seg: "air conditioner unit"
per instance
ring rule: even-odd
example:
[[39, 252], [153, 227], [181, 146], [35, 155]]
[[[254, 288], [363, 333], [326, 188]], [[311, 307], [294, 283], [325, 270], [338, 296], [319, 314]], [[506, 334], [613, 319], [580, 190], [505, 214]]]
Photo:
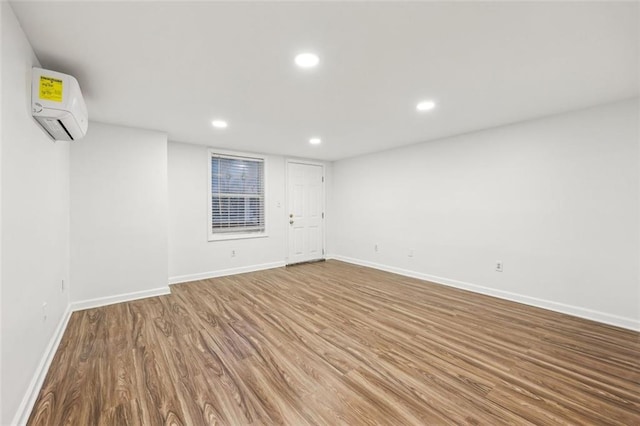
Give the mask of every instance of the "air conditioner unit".
[[53, 140], [64, 141], [71, 141], [80, 139], [86, 134], [88, 126], [88, 116], [86, 106], [77, 80], [72, 76], [39, 68], [32, 68], [32, 114], [34, 118], [44, 130]]

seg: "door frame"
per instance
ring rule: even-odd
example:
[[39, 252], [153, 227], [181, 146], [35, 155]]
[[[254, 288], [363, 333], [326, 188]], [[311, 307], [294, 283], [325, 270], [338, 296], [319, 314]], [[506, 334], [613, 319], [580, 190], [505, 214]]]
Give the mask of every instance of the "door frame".
[[323, 180], [321, 188], [322, 211], [324, 215], [322, 219], [322, 256], [319, 260], [325, 260], [327, 255], [326, 250], [326, 191], [325, 187], [326, 183], [326, 166], [324, 162], [293, 158], [285, 158], [285, 206], [283, 218], [287, 232], [285, 250], [285, 264], [289, 265], [290, 234], [289, 219], [289, 203], [290, 199], [289, 188], [289, 163], [317, 166], [322, 167], [322, 172]]

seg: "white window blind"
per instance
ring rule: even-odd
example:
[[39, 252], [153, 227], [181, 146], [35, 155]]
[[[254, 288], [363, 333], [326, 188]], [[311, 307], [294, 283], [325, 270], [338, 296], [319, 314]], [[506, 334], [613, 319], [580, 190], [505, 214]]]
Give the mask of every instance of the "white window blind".
[[264, 160], [259, 158], [239, 157], [222, 155], [211, 153], [211, 230], [213, 234], [234, 233], [261, 233], [265, 231], [264, 186]]

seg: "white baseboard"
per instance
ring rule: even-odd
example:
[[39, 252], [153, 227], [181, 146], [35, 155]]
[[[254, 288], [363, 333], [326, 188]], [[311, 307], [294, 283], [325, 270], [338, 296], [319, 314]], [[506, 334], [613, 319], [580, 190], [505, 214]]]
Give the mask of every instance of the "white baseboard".
[[164, 287], [141, 291], [122, 294], [118, 295], [79, 301], [71, 303], [71, 311], [78, 311], [93, 308], [119, 303], [131, 301], [145, 298], [171, 294], [170, 287], [166, 286]]
[[169, 278], [169, 284], [176, 284], [206, 279], [252, 272], [282, 267], [287, 266], [283, 260], [278, 262], [274, 262], [248, 266], [220, 270], [194, 274], [175, 276]]
[[60, 320], [48, 344], [22, 400], [11, 424], [21, 426], [26, 424], [33, 408], [50, 366], [59, 345], [72, 313], [70, 306], [69, 305]]
[[640, 331], [640, 321], [632, 318], [628, 318], [594, 310], [543, 299], [528, 296], [446, 278], [431, 275], [395, 267], [377, 263], [338, 255], [331, 255], [326, 258], [333, 259], [368, 267], [393, 273], [470, 291], [516, 302], [562, 313], [636, 331]]

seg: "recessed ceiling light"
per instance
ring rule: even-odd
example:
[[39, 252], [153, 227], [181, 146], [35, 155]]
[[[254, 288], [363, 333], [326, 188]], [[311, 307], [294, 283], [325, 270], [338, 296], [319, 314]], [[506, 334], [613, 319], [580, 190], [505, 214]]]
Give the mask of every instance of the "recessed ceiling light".
[[436, 105], [434, 101], [423, 101], [418, 103], [416, 107], [417, 110], [422, 112], [427, 111], [434, 109]]
[[228, 126], [228, 124], [226, 121], [217, 119], [212, 121], [212, 125], [216, 128], [220, 128], [220, 129], [229, 127]]
[[320, 138], [311, 138], [309, 141], [309, 143], [313, 145], [317, 145], [321, 143], [322, 142]]
[[317, 66], [319, 62], [319, 57], [312, 53], [304, 53], [298, 54], [295, 58], [295, 62], [299, 67], [304, 68], [311, 68]]

